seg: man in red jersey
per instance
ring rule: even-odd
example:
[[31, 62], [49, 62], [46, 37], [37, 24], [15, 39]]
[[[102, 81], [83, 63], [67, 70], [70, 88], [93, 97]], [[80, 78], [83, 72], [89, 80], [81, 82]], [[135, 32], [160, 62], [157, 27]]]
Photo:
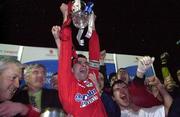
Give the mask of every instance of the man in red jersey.
[[[64, 21], [60, 31], [60, 46], [59, 60], [58, 81], [58, 86], [59, 96], [62, 103], [64, 109], [67, 113], [72, 115], [75, 117], [107, 117], [107, 115], [100, 97], [99, 93], [96, 88], [96, 87], [93, 83], [89, 78], [89, 75], [92, 74], [97, 78], [98, 78], [99, 60], [100, 53], [98, 36], [95, 30], [94, 24], [92, 28], [93, 32], [91, 37], [89, 40], [89, 62], [88, 64], [87, 59], [84, 55], [76, 56], [72, 63], [71, 57], [72, 59], [73, 51], [72, 46], [73, 48], [71, 29], [69, 25], [70, 25], [71, 20], [69, 16], [68, 15], [68, 7], [66, 4], [62, 4], [60, 8], [63, 15]], [[73, 66], [72, 68], [72, 64], [73, 62]]]

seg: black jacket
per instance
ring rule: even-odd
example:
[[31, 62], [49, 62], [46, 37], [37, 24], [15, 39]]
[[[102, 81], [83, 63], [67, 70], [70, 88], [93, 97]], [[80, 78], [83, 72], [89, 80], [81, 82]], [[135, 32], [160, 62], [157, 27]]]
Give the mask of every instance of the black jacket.
[[[41, 100], [41, 112], [43, 112], [46, 108], [50, 107], [51, 108], [62, 108], [62, 106], [60, 102], [58, 97], [58, 93], [57, 90], [53, 89], [44, 89], [43, 87], [42, 91]], [[29, 100], [28, 91], [26, 90], [20, 90], [22, 91], [18, 91], [14, 96], [12, 100], [12, 101], [16, 102], [20, 102], [24, 104], [30, 104]]]

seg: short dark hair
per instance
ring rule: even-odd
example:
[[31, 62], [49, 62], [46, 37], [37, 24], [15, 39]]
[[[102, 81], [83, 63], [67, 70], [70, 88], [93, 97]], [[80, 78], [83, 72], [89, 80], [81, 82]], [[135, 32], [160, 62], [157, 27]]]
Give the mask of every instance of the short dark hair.
[[87, 60], [87, 57], [86, 56], [82, 54], [78, 54], [78, 58], [82, 57], [80, 58], [86, 58]]
[[109, 83], [114, 76], [116, 77], [116, 72], [113, 72], [109, 74]]
[[111, 87], [111, 93], [113, 97], [113, 87], [117, 84], [122, 84], [122, 83], [126, 85], [127, 87], [128, 85], [128, 84], [122, 80], [118, 80], [114, 82]]
[[78, 58], [83, 58], [87, 59], [87, 57], [85, 55], [81, 54], [77, 54], [77, 57], [73, 57], [72, 60], [72, 68], [74, 64], [77, 63]]

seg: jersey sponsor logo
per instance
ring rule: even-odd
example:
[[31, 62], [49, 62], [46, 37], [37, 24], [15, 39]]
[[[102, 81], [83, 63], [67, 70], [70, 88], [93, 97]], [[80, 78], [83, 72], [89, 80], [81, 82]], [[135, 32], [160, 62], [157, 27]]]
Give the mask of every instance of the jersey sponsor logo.
[[98, 96], [95, 94], [97, 93], [96, 89], [91, 89], [93, 90], [89, 90], [86, 94], [77, 93], [75, 96], [75, 100], [76, 102], [80, 102], [80, 108], [86, 107], [88, 105], [92, 103], [97, 100], [98, 100]]

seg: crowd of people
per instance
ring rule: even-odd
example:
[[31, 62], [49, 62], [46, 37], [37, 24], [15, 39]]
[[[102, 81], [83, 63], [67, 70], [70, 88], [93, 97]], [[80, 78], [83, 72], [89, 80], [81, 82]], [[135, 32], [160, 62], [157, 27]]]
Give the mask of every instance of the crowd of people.
[[[152, 76], [145, 79], [145, 73], [152, 65], [155, 59], [154, 57], [146, 56], [138, 60], [136, 76], [131, 80], [126, 69], [127, 68], [119, 68], [117, 73], [113, 73], [107, 79], [106, 68], [104, 61], [106, 55], [105, 51], [100, 52], [100, 47], [99, 38], [95, 27], [95, 23], [92, 26], [92, 34], [88, 42], [89, 46], [89, 58], [81, 54], [76, 54], [76, 51], [73, 45], [70, 13], [67, 4], [62, 3], [60, 10], [63, 15], [63, 22], [62, 26], [52, 26], [52, 33], [58, 48], [58, 57], [59, 61], [58, 66], [58, 71], [52, 75], [51, 82], [53, 89], [47, 89], [43, 87], [46, 76], [46, 68], [40, 64], [34, 64], [22, 65], [19, 61], [5, 57], [0, 59], [0, 117], [12, 117], [14, 116], [19, 117], [23, 116], [28, 117], [38, 117], [44, 115], [46, 111], [58, 110], [59, 113], [64, 113], [60, 116], [73, 117], [177, 117], [180, 113], [180, 108], [178, 108], [180, 103], [179, 83], [177, 83], [173, 79], [167, 65], [167, 53], [161, 54], [162, 72], [164, 81], [160, 81], [157, 76]], [[19, 81], [22, 77], [22, 74], [27, 86], [19, 89]], [[180, 70], [177, 70], [177, 76], [178, 82], [180, 82]], [[95, 22], [95, 15], [93, 14], [93, 22]]]

